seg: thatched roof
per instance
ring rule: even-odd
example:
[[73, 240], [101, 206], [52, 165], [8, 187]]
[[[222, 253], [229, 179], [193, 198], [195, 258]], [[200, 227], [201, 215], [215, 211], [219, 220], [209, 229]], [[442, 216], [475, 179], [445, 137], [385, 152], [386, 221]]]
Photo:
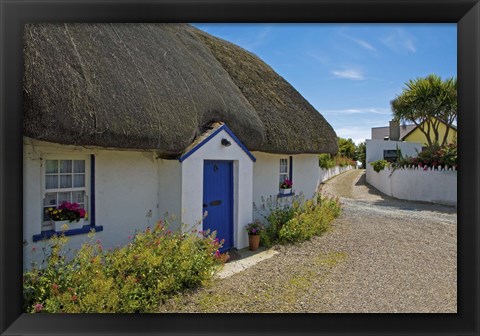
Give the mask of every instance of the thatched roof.
[[85, 145], [131, 149], [154, 149], [164, 158], [178, 157], [204, 130], [204, 126], [216, 121], [225, 122], [249, 150], [279, 153], [334, 153], [337, 149], [335, 132], [322, 116], [289, 84], [256, 56], [230, 43], [213, 37], [185, 24], [30, 24], [25, 26], [24, 109], [24, 135], [35, 139], [70, 145]]

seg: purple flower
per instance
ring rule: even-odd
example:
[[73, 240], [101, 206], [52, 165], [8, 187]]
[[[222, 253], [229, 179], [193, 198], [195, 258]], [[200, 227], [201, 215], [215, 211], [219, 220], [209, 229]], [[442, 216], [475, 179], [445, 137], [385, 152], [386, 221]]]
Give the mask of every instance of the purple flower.
[[254, 228], [253, 227], [251, 231], [253, 232], [251, 233], [256, 233], [257, 230]]

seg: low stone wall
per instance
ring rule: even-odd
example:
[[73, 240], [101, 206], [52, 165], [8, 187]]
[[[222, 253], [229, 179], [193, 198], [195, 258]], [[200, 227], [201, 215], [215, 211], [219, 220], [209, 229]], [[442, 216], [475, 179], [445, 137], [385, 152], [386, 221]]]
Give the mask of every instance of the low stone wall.
[[349, 165], [343, 167], [337, 166], [327, 169], [319, 168], [319, 184], [324, 182], [329, 179], [344, 172], [348, 171], [355, 168], [354, 167]]
[[457, 170], [433, 170], [429, 169], [425, 170], [416, 168], [398, 169], [394, 170], [389, 168], [386, 168], [377, 173], [370, 164], [367, 164], [366, 171], [366, 181], [371, 185], [386, 195], [400, 199], [418, 201], [423, 201], [453, 206], [457, 206]]

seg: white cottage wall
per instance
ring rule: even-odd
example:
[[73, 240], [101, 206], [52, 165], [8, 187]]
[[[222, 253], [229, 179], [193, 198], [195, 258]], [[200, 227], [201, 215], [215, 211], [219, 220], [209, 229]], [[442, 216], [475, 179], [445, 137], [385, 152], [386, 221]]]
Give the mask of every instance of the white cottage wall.
[[[197, 225], [198, 230], [202, 228], [201, 223], [203, 216], [203, 209], [202, 205], [203, 195], [203, 174], [204, 160], [232, 160], [234, 165], [234, 246], [238, 248], [243, 248], [248, 246], [248, 237], [244, 227], [252, 221], [252, 167], [253, 163], [251, 159], [245, 152], [225, 130], [221, 131], [200, 147], [182, 162], [182, 222], [187, 225], [187, 228], [191, 228]], [[227, 139], [233, 144], [227, 148], [221, 144], [222, 137]]]
[[170, 229], [175, 230], [180, 229], [181, 223], [181, 201], [182, 197], [181, 193], [182, 181], [182, 164], [177, 160], [168, 160], [158, 159], [158, 194], [159, 204], [158, 213], [159, 217], [156, 219], [167, 219], [170, 225]]
[[[287, 158], [291, 155], [272, 154], [261, 152], [252, 152], [257, 159], [253, 167], [253, 200], [257, 208], [261, 208], [263, 204], [262, 198], [266, 200], [271, 197], [275, 199], [279, 193], [279, 180], [280, 158]], [[292, 156], [292, 171], [293, 189], [296, 195], [304, 194], [305, 199], [312, 198], [318, 188], [319, 180], [319, 166], [317, 154], [300, 154]], [[255, 219], [261, 219], [260, 213], [254, 213]], [[290, 197], [285, 197], [281, 202], [287, 202]]]
[[[167, 163], [157, 160], [154, 152], [124, 151], [66, 146], [33, 140], [27, 138], [24, 145], [24, 239], [27, 244], [24, 249], [24, 264], [27, 268], [32, 260], [41, 261], [41, 253], [31, 253], [32, 249], [40, 250], [46, 244], [42, 242], [33, 243], [32, 236], [41, 233], [42, 193], [42, 176], [41, 159], [50, 155], [95, 155], [95, 224], [103, 227], [103, 231], [96, 233], [95, 239], [100, 239], [105, 248], [112, 248], [126, 244], [129, 236], [133, 235], [136, 230], [143, 230], [149, 225], [153, 225], [162, 216], [166, 209], [174, 208], [168, 212], [179, 211], [180, 207], [178, 203], [181, 198], [180, 163], [172, 161]], [[86, 234], [70, 236], [69, 246], [75, 249], [88, 239]], [[159, 183], [160, 179], [164, 184], [167, 179], [168, 195], [163, 194], [159, 197]]]

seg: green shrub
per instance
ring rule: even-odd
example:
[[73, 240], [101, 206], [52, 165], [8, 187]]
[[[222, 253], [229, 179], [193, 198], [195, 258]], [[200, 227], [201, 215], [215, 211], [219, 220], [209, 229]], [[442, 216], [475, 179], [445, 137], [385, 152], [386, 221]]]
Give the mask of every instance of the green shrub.
[[328, 169], [332, 168], [336, 166], [344, 167], [350, 165], [355, 166], [356, 162], [353, 160], [347, 157], [339, 155], [333, 156], [329, 154], [319, 154], [319, 166], [323, 169]]
[[275, 244], [280, 242], [280, 232], [285, 223], [291, 220], [295, 215], [296, 210], [299, 208], [299, 202], [295, 201], [292, 205], [287, 205], [273, 209], [269, 213], [266, 218], [268, 224], [266, 225], [265, 230], [261, 233], [260, 243], [264, 246], [269, 247]]
[[376, 160], [378, 161], [371, 162], [370, 165], [372, 165], [375, 172], [376, 171], [378, 173], [386, 167], [390, 166], [389, 165], [389, 163], [385, 160]]
[[181, 234], [168, 231], [160, 221], [154, 228], [136, 234], [129, 245], [112, 250], [104, 251], [100, 241], [87, 243], [83, 244], [71, 260], [67, 261], [64, 251], [67, 238], [63, 237], [53, 238], [50, 242], [50, 249], [45, 268], [34, 267], [31, 271], [24, 273], [24, 312], [105, 312], [109, 313], [154, 312], [161, 301], [182, 290], [200, 285], [211, 277], [224, 261], [218, 250], [222, 243], [212, 234], [206, 233], [199, 235], [194, 232]]
[[319, 154], [319, 166], [323, 169], [329, 169], [335, 167], [335, 161], [330, 154]]
[[274, 244], [294, 243], [310, 239], [312, 236], [321, 234], [327, 229], [332, 220], [338, 216], [340, 212], [340, 205], [337, 199], [325, 198], [318, 196], [314, 199], [305, 202], [301, 199], [297, 199], [289, 204], [277, 205], [269, 208], [269, 211], [265, 217], [267, 224], [261, 235], [261, 244], [268, 247]]
[[279, 238], [281, 242], [294, 243], [308, 240], [323, 233], [329, 228], [331, 223], [340, 213], [340, 205], [337, 199], [329, 198], [323, 198], [318, 196], [316, 200], [307, 200], [304, 205], [295, 211], [295, 216], [283, 225], [279, 233]]

